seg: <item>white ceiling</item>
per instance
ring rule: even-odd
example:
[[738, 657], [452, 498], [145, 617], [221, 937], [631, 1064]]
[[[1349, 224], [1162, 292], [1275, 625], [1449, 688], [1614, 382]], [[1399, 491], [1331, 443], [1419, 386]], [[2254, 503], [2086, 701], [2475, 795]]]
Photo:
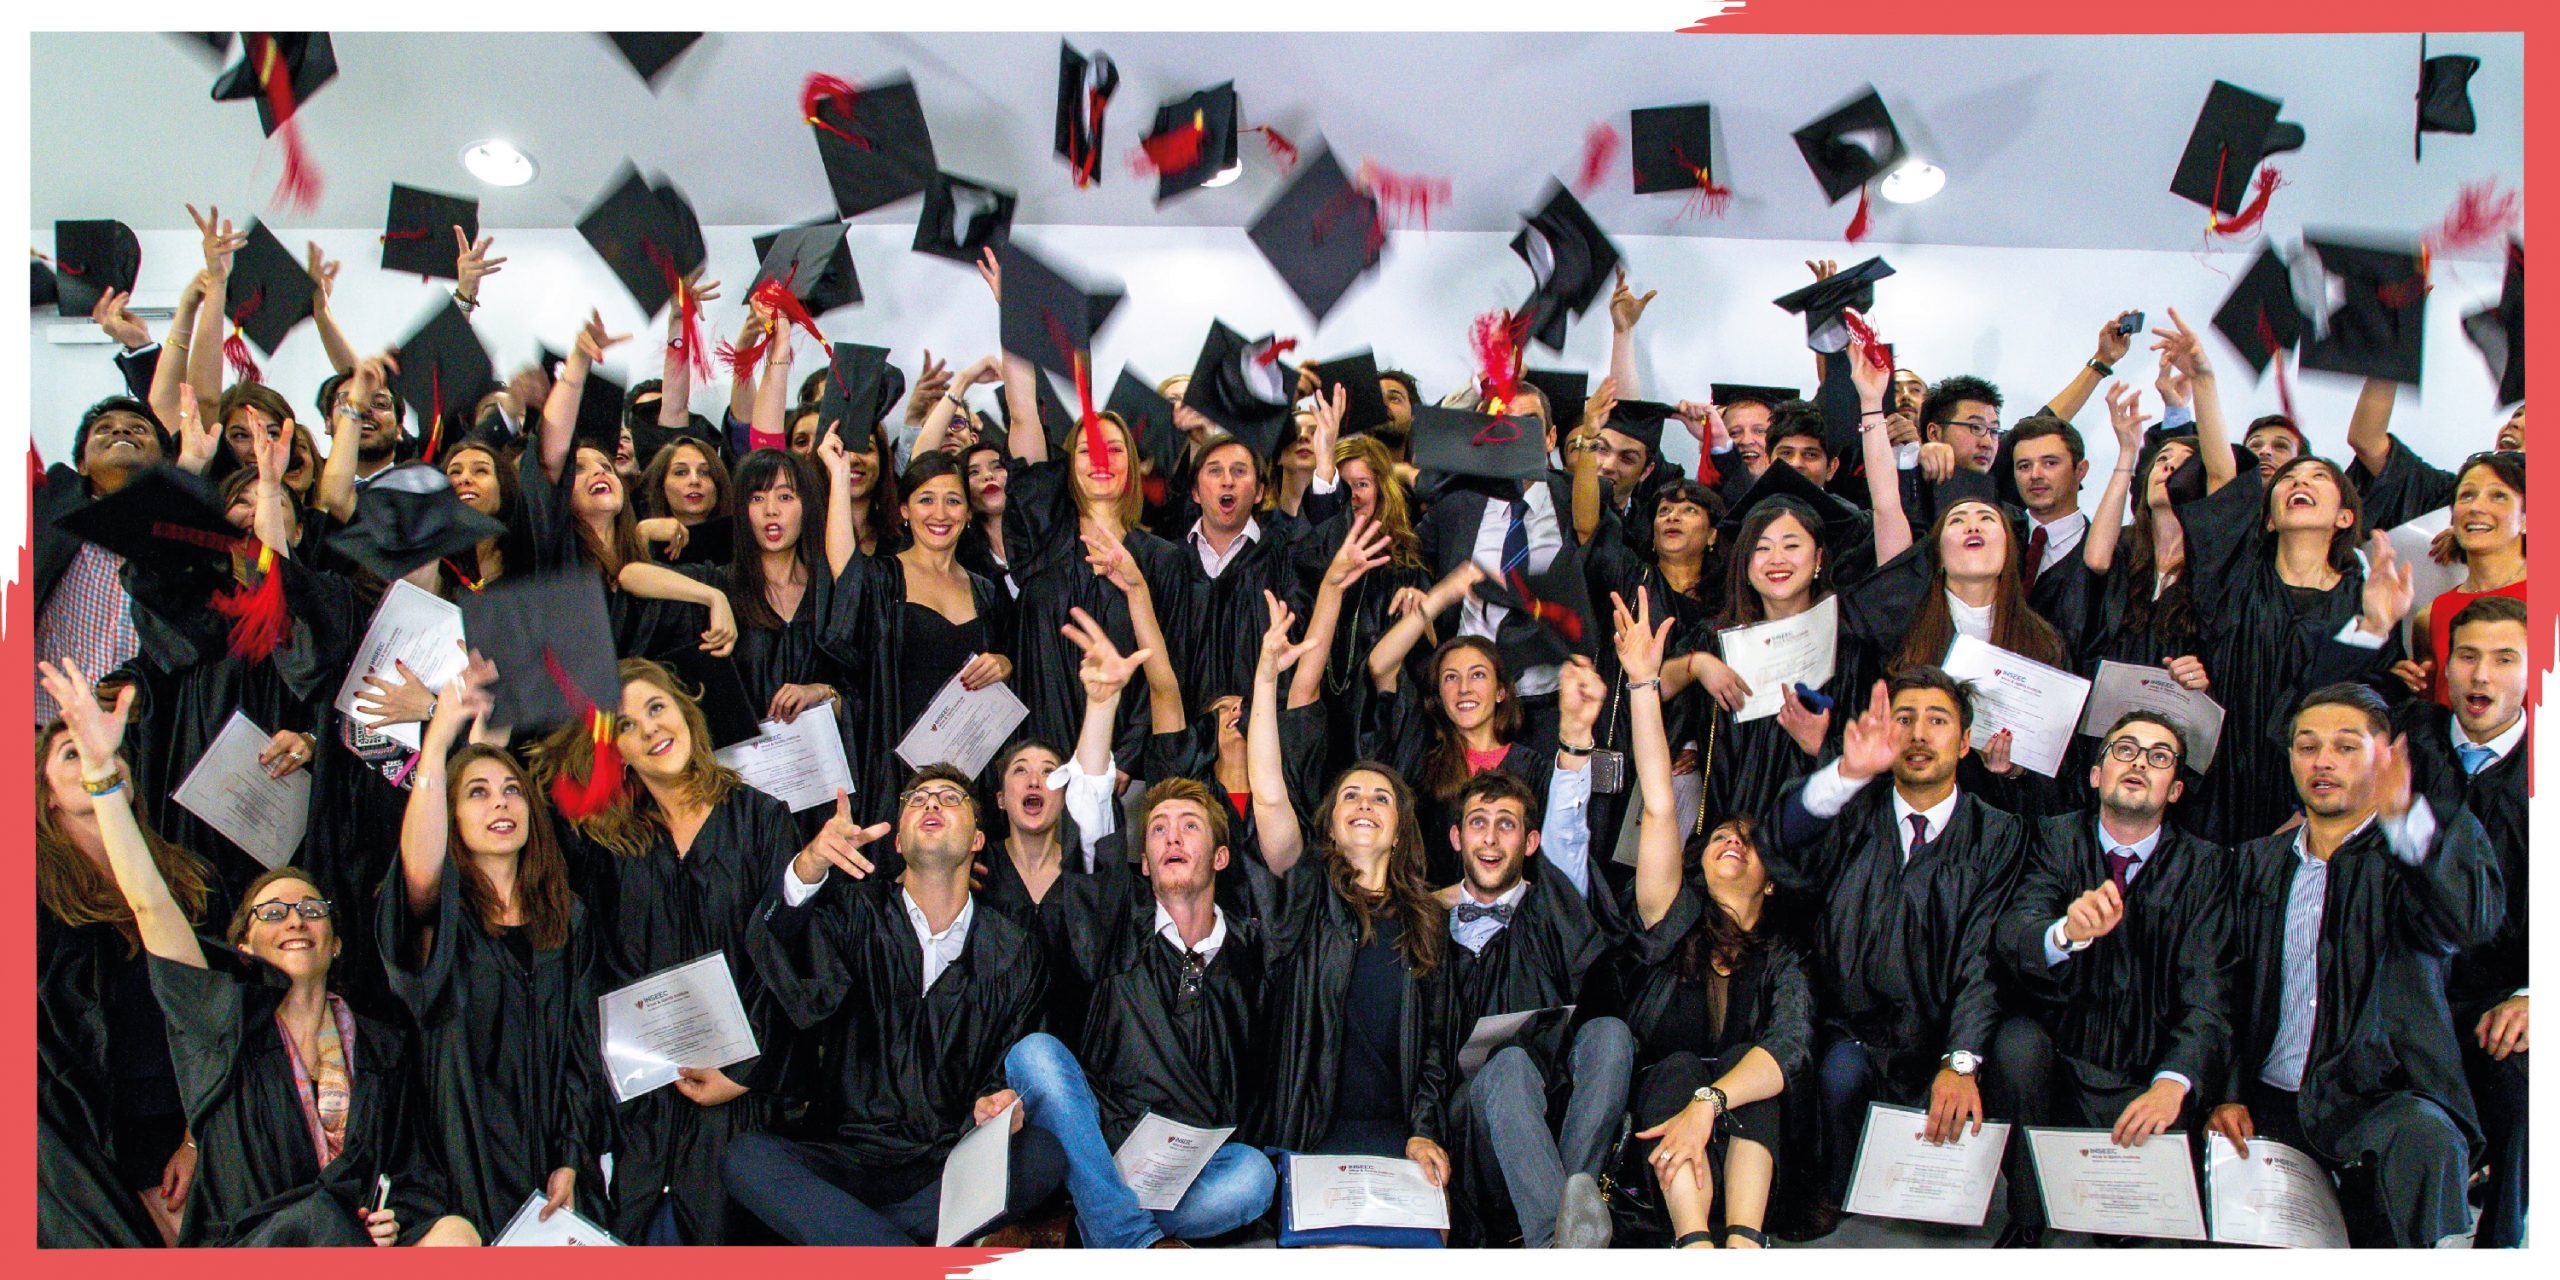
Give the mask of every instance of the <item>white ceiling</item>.
[[[1453, 180], [1455, 200], [1432, 225], [1489, 232], [1513, 227], [1551, 174], [1573, 175], [1589, 128], [1638, 107], [1709, 100], [1717, 106], [1725, 173], [1740, 197], [1721, 221], [1680, 221], [1680, 195], [1629, 195], [1624, 156], [1589, 207], [1612, 232], [1802, 239], [1837, 237], [1851, 206], [1825, 207], [1788, 134], [1870, 81], [1879, 86], [1914, 149], [1950, 171], [1946, 193], [1919, 207], [1879, 205], [1875, 242], [2185, 250], [2200, 246], [2204, 211], [2167, 193], [2168, 179], [2209, 83], [2218, 76], [2279, 99], [2310, 135], [2306, 150], [2278, 161], [2288, 180], [2270, 222], [2415, 234], [2440, 219], [2464, 181], [2522, 182], [2520, 36], [2448, 35], [2432, 51], [2473, 53], [2486, 61], [2472, 88], [2481, 128], [2476, 137], [2430, 136], [2423, 166], [2410, 157], [2418, 39], [2413, 35], [2010, 37], [1071, 33], [1079, 49], [1108, 51], [1124, 74], [1108, 120], [1103, 184], [1079, 193], [1051, 152], [1057, 34], [719, 34], [694, 46], [650, 93], [593, 34], [349, 33], [335, 36], [340, 75], [300, 115], [327, 189], [318, 211], [278, 217], [297, 226], [378, 226], [392, 181], [480, 195], [487, 227], [570, 225], [627, 157], [674, 178], [707, 225], [781, 225], [830, 213], [828, 190], [796, 100], [804, 75], [821, 69], [862, 83], [904, 71], [917, 81], [944, 169], [1021, 190], [1021, 223], [1243, 225], [1277, 180], [1252, 137], [1245, 179], [1156, 207], [1125, 161], [1158, 101], [1233, 78], [1249, 123], [1273, 123], [1309, 150], [1320, 133], [1345, 157]], [[185, 226], [184, 201], [251, 213], [265, 205], [279, 165], [250, 104], [209, 101], [217, 66], [194, 43], [163, 34], [35, 34], [32, 64], [33, 220], [113, 216], [139, 228]], [[533, 185], [510, 191], [480, 189], [457, 160], [466, 143], [495, 135], [517, 143], [541, 166]], [[912, 221], [913, 200], [868, 217]]]

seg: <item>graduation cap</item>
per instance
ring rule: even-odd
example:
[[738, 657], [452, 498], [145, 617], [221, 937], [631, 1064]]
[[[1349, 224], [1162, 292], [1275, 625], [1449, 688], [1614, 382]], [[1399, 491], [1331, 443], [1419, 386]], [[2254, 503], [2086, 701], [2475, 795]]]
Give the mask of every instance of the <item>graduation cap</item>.
[[[627, 395], [625, 386], [605, 374], [600, 367], [591, 363], [583, 381], [577, 413], [572, 426], [572, 450], [581, 446], [597, 448], [609, 458], [619, 455]], [[541, 353], [543, 368], [556, 381], [563, 356], [545, 349]]]
[[1642, 400], [1619, 400], [1614, 403], [1608, 418], [1602, 425], [1605, 429], [1618, 432], [1644, 444], [1650, 458], [1659, 459], [1665, 422], [1678, 414], [1672, 405]]
[[132, 561], [164, 566], [197, 562], [227, 567], [231, 551], [252, 545], [252, 540], [224, 519], [222, 502], [213, 484], [165, 462], [135, 475], [121, 488], [60, 517], [56, 526], [75, 537]]
[[1345, 406], [1341, 427], [1345, 434], [1369, 432], [1390, 425], [1390, 414], [1383, 393], [1378, 365], [1373, 352], [1365, 349], [1308, 365], [1318, 375], [1319, 396], [1329, 401], [1337, 387], [1343, 389]]
[[1199, 188], [1238, 162], [1239, 103], [1231, 80], [1159, 106], [1151, 129], [1141, 144], [1143, 154], [1158, 176], [1157, 203]]
[[719, 751], [761, 735], [761, 708], [751, 700], [733, 657], [716, 657], [691, 644], [685, 644], [657, 657], [691, 688], [687, 690], [703, 714], [712, 750]]
[[1106, 402], [1106, 411], [1117, 416], [1127, 425], [1143, 456], [1158, 476], [1169, 476], [1178, 464], [1184, 441], [1175, 423], [1172, 403], [1156, 391], [1153, 385], [1125, 365], [1120, 372]]
[[653, 92], [658, 88], [658, 80], [667, 67], [701, 38], [700, 32], [615, 32], [607, 37], [621, 57]]
[[2417, 385], [2422, 372], [2424, 321], [2428, 288], [2422, 249], [2415, 246], [2374, 246], [2306, 239], [2306, 251], [2315, 254], [2329, 282], [2328, 295], [2341, 299], [2300, 354], [2301, 367]]
[[1850, 333], [1840, 313], [1851, 308], [1864, 314], [1874, 306], [1874, 284], [1896, 273], [1894, 268], [1876, 256], [1773, 300], [1781, 309], [1805, 316], [1810, 349], [1834, 354], [1847, 348]]
[[2306, 135], [2300, 126], [2278, 120], [2281, 103], [2217, 79], [2210, 90], [2172, 178], [2171, 193], [2209, 208], [2211, 229], [2218, 234], [2236, 234], [2257, 224], [2278, 179], [2272, 168], [2257, 177], [2257, 194], [2250, 196], [2251, 177], [2266, 157], [2296, 150], [2303, 145]]
[[937, 172], [927, 186], [912, 249], [966, 264], [975, 264], [982, 251], [1008, 240], [1017, 202], [1017, 194], [952, 174]]
[[1864, 237], [1868, 213], [1868, 182], [1899, 164], [1908, 151], [1881, 96], [1872, 86], [1822, 117], [1794, 131], [1793, 136], [1804, 159], [1830, 203], [1835, 204], [1855, 190], [1860, 204], [1845, 235], [1853, 242]]
[[698, 223], [692, 220], [689, 206], [671, 184], [658, 188], [647, 181], [627, 160], [614, 182], [578, 222], [578, 231], [604, 260], [645, 316], [656, 316], [675, 295], [682, 279], [704, 264], [705, 258]]
[[59, 314], [66, 317], [87, 317], [107, 289], [131, 292], [138, 276], [141, 254], [137, 236], [127, 226], [115, 220], [74, 220], [56, 222], [54, 248], [55, 303]]
[[1249, 238], [1319, 325], [1355, 282], [1378, 267], [1384, 241], [1384, 221], [1375, 196], [1355, 186], [1328, 148], [1320, 144], [1250, 225]]
[[466, 644], [492, 662], [499, 678], [491, 688], [491, 720], [516, 730], [541, 729], [587, 719], [592, 711], [614, 715], [622, 704], [618, 656], [601, 582], [592, 571], [566, 570], [541, 574], [506, 574], [459, 598]]
[[1411, 446], [1413, 463], [1421, 471], [1496, 480], [1527, 480], [1543, 478], [1550, 469], [1544, 433], [1534, 421], [1521, 417], [1502, 417], [1432, 405], [1416, 405], [1413, 411]]
[[1184, 403], [1267, 459], [1272, 456], [1292, 415], [1297, 381], [1297, 370], [1280, 359], [1292, 344], [1268, 336], [1250, 341], [1221, 321], [1213, 320], [1184, 393]]
[[458, 304], [448, 297], [419, 329], [398, 345], [398, 369], [391, 377], [391, 389], [425, 426], [426, 457], [433, 459], [439, 453], [441, 435], [449, 423], [463, 422], [480, 396], [495, 381], [493, 363]]
[[1539, 210], [1531, 215], [1509, 246], [1530, 268], [1535, 286], [1523, 310], [1530, 318], [1530, 328], [1538, 343], [1552, 350], [1562, 351], [1569, 318], [1583, 313], [1599, 297], [1621, 260], [1620, 252], [1563, 183], [1552, 182]]
[[2427, 35], [2421, 34], [2420, 80], [2417, 95], [2416, 127], [2413, 136], [2413, 159], [2423, 160], [2423, 138], [2428, 132], [2470, 135], [2476, 131], [2476, 118], [2469, 96], [2469, 82], [2482, 65], [2480, 58], [2467, 55], [2427, 56]]
[[1080, 189], [1098, 182], [1105, 110], [1119, 83], [1118, 70], [1110, 58], [1099, 51], [1085, 56], [1062, 40], [1056, 122], [1055, 154], [1067, 161], [1075, 187]]
[[[307, 266], [288, 251], [262, 220], [251, 224], [245, 245], [236, 252], [226, 287], [224, 310], [236, 331], [271, 356], [290, 331], [312, 315], [314, 288]], [[226, 355], [233, 354], [226, 343]]]
[[1837, 550], [1852, 534], [1863, 536], [1865, 530], [1855, 527], [1858, 510], [1844, 499], [1823, 489], [1790, 465], [1774, 462], [1755, 479], [1740, 499], [1731, 504], [1719, 524], [1719, 546], [1733, 546], [1741, 527], [1755, 509], [1779, 498], [1790, 499], [1804, 505], [1824, 522], [1823, 543]]
[[487, 540], [506, 533], [506, 525], [459, 500], [441, 469], [423, 462], [395, 466], [367, 484], [352, 522], [327, 538], [329, 548], [388, 582], [444, 558], [463, 555]]
[[[1071, 439], [1081, 417], [1067, 406], [1050, 374], [1035, 370], [1033, 380], [1037, 425], [1053, 453], [1062, 457], [1071, 450]], [[1006, 425], [1010, 427], [1011, 408], [1009, 402], [999, 398], [1006, 411]]]
[[1042, 368], [1072, 378], [1096, 337], [1124, 296], [1120, 291], [1093, 292], [1010, 239], [996, 249], [1004, 284], [999, 315], [1001, 348]]
[[453, 229], [459, 227], [465, 238], [477, 241], [479, 230], [477, 199], [450, 195], [395, 183], [391, 190], [382, 243], [382, 269], [442, 279], [458, 279], [458, 250]]
[[819, 406], [821, 435], [839, 433], [849, 451], [861, 452], [869, 449], [873, 430], [905, 388], [904, 374], [889, 363], [889, 349], [854, 343], [836, 343], [830, 349], [827, 376], [822, 379]]
[[1714, 150], [1713, 111], [1710, 103], [1635, 109], [1630, 116], [1630, 156], [1634, 194], [1691, 192], [1691, 208], [1702, 213], [1722, 215], [1733, 196], [1728, 185], [1718, 181]]
[[303, 104], [336, 75], [338, 69], [330, 36], [326, 33], [255, 33], [249, 33], [242, 61], [223, 71], [210, 92], [214, 101], [255, 100], [264, 134], [273, 137]]
[[822, 163], [841, 216], [850, 218], [925, 191], [939, 169], [929, 129], [913, 82], [903, 78], [859, 88], [832, 76], [812, 75], [803, 86], [802, 113], [811, 126]]
[[2257, 372], [2262, 375], [2279, 354], [2301, 345], [2308, 325], [2295, 296], [2291, 269], [2272, 245], [2263, 246], [2211, 319], [2213, 326]]
[[1560, 436], [1581, 426], [1588, 396], [1589, 378], [1586, 372], [1560, 370], [1523, 369], [1521, 380], [1536, 388], [1545, 399], [1551, 420]]
[[2510, 406], [2525, 399], [2524, 382], [2524, 257], [2520, 241], [2510, 241], [2501, 297], [2493, 306], [2463, 316], [2463, 327], [2467, 337], [2481, 353], [2497, 385], [2500, 406]]
[[1478, 587], [1478, 596], [1487, 603], [1513, 609], [1536, 624], [1529, 628], [1500, 628], [1496, 645], [1506, 671], [1515, 673], [1537, 666], [1561, 664], [1574, 656], [1593, 657], [1604, 638], [1601, 628], [1594, 621], [1584, 562], [1588, 551], [1574, 546], [1559, 553], [1544, 571], [1532, 573], [1521, 567], [1497, 577], [1493, 566], [1486, 566], [1489, 579]]
[[43, 307], [56, 304], [58, 300], [58, 288], [55, 274], [42, 260], [31, 260], [31, 307], [39, 309]]
[[734, 517], [721, 516], [704, 519], [688, 527], [686, 542], [670, 562], [677, 565], [728, 566], [734, 562], [735, 534], [736, 522]]
[[847, 241], [846, 225], [831, 218], [755, 237], [753, 243], [760, 265], [749, 292], [768, 281], [782, 281], [813, 317], [864, 300]]
[[1711, 402], [1721, 409], [1727, 409], [1742, 404], [1757, 404], [1773, 410], [1780, 404], [1803, 397], [1795, 388], [1750, 384], [1710, 383]]

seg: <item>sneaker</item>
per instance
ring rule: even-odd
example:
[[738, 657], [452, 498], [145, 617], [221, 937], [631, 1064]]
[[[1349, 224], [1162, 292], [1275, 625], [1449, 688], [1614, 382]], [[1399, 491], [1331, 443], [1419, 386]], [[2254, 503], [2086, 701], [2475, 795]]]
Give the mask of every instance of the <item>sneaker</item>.
[[1553, 1247], [1572, 1249], [1605, 1249], [1611, 1245], [1614, 1224], [1609, 1206], [1599, 1191], [1596, 1179], [1588, 1173], [1575, 1173], [1569, 1177], [1563, 1187]]

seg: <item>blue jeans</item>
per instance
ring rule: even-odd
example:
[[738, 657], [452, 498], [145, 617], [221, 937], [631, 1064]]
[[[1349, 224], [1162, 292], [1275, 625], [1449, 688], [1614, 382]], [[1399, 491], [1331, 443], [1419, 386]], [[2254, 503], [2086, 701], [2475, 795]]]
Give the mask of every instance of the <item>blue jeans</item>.
[[1020, 1095], [1029, 1126], [1053, 1134], [1066, 1159], [1066, 1178], [1083, 1244], [1089, 1248], [1143, 1248], [1162, 1238], [1193, 1239], [1226, 1234], [1256, 1219], [1269, 1208], [1277, 1184], [1272, 1161], [1251, 1147], [1230, 1143], [1217, 1150], [1173, 1210], [1146, 1211], [1119, 1177], [1113, 1151], [1102, 1136], [1097, 1104], [1081, 1065], [1060, 1041], [1046, 1033], [1033, 1033], [1010, 1049], [1005, 1063], [1008, 1084]]
[[[729, 1144], [722, 1165], [733, 1198], [792, 1245], [899, 1246], [932, 1244], [937, 1234], [941, 1185], [939, 1158], [899, 1166], [864, 1163], [840, 1145], [792, 1140], [761, 1132], [741, 1134]], [[1063, 1160], [1052, 1137], [1027, 1125], [1011, 1137], [1006, 1215], [1010, 1218], [1037, 1206], [1061, 1185]]]
[[1818, 1059], [1818, 1093], [1821, 1119], [1819, 1139], [1824, 1158], [1826, 1195], [1835, 1204], [1846, 1200], [1869, 1104], [1876, 1099], [1882, 1076], [1873, 1052], [1855, 1039], [1834, 1038], [1821, 1048]]

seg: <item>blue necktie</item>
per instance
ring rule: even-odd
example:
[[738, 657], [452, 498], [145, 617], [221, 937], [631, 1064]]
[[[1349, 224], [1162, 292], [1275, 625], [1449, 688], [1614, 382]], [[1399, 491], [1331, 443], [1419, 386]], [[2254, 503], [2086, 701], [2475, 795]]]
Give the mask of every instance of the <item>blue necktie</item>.
[[1927, 820], [1925, 814], [1913, 813], [1907, 819], [1911, 832], [1910, 844], [1905, 858], [1915, 858], [1924, 851], [1928, 844], [1927, 835]]
[[1502, 544], [1500, 577], [1507, 579], [1509, 575], [1523, 565], [1528, 555], [1528, 539], [1525, 524], [1526, 502], [1510, 503], [1509, 523]]
[[2460, 760], [2467, 776], [2474, 776], [2497, 759], [2497, 753], [2490, 747], [2465, 742], [2457, 744]]

